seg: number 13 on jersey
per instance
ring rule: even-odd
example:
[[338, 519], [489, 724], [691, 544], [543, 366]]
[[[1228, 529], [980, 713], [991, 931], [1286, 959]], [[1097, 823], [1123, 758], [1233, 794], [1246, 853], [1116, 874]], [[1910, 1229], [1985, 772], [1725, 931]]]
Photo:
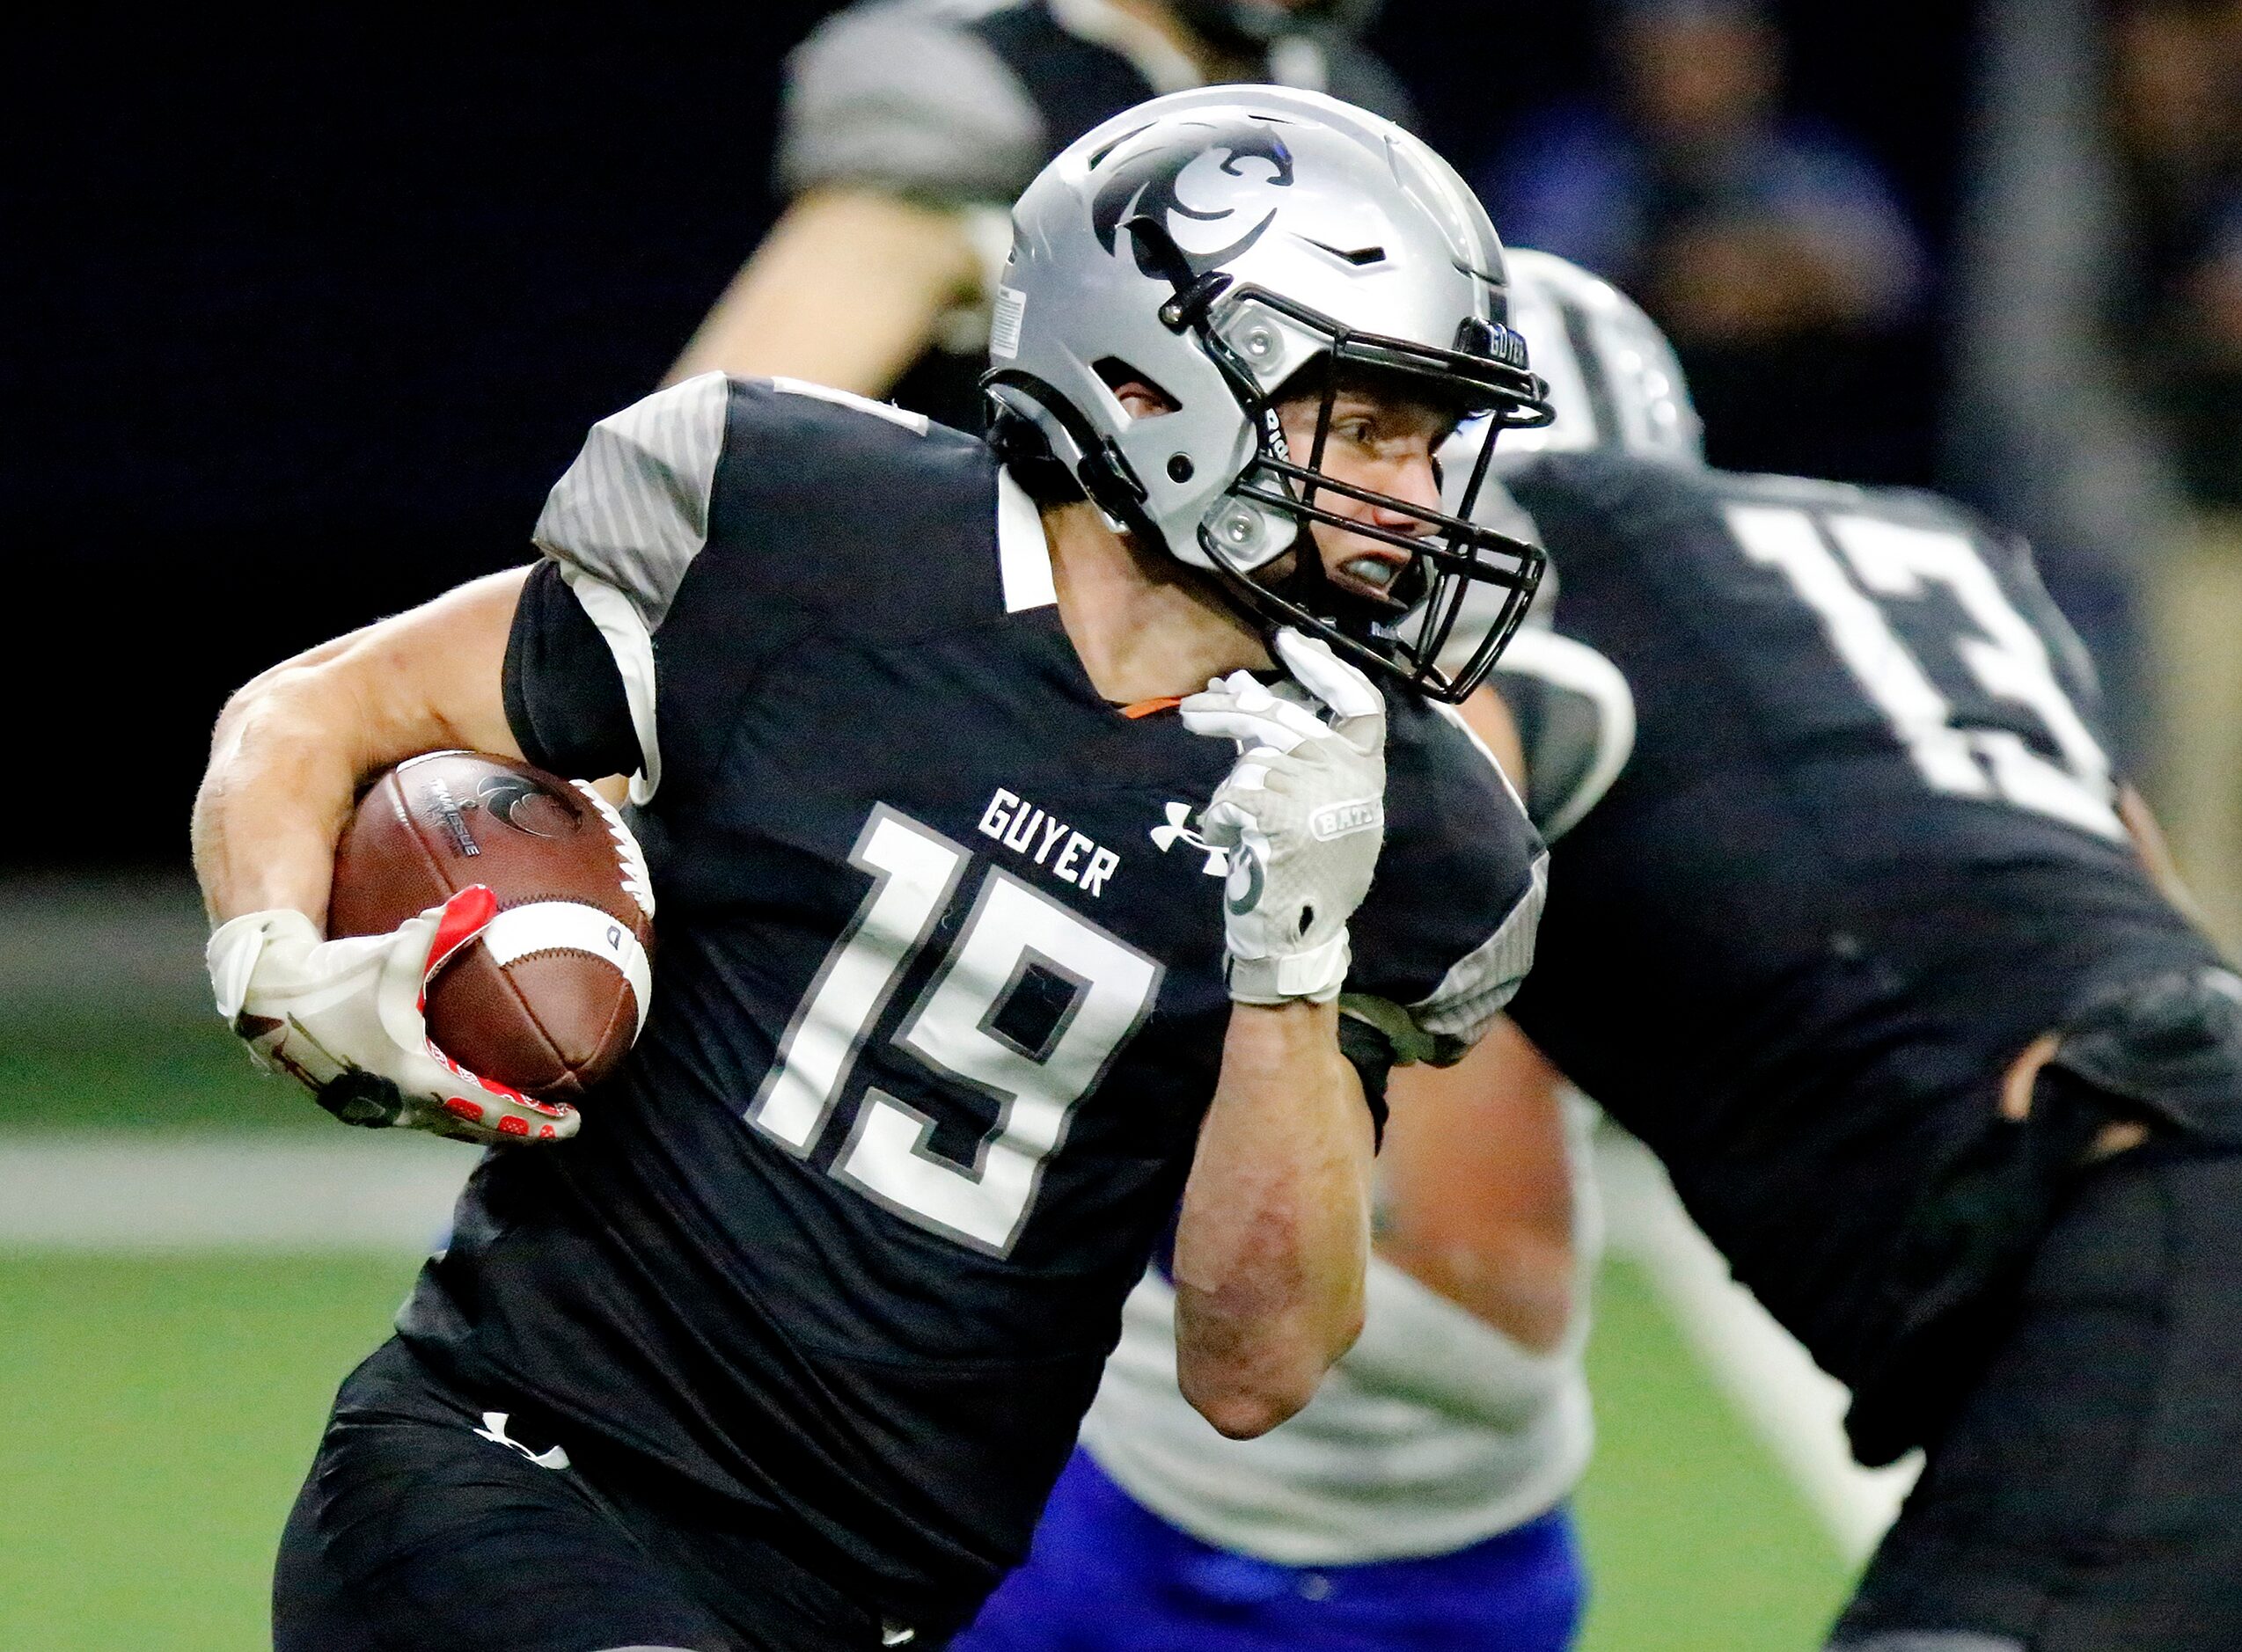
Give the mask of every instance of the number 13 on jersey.
[[[1966, 535], [1851, 514], [1833, 514], [1823, 519], [1793, 507], [1732, 503], [1726, 512], [1730, 530], [1749, 559], [1781, 572], [1799, 598], [1816, 612], [1836, 655], [1869, 700], [1882, 712], [1924, 782], [1941, 793], [2005, 800], [2115, 841], [2127, 832], [2114, 808], [2110, 762], [2054, 675], [2045, 639], [2016, 609]], [[1931, 584], [1945, 587], [1976, 632], [1960, 631], [1953, 640], [1959, 658], [1985, 694], [2029, 709], [2043, 726], [2061, 760], [2042, 757], [2011, 729], [1974, 726], [1948, 701], [1894, 629], [1880, 603], [1923, 598]]]
[[[970, 1165], [950, 1161], [933, 1150], [934, 1120], [876, 1086], [869, 1088], [831, 1173], [904, 1218], [991, 1254], [1007, 1254], [1023, 1228], [1047, 1158], [1062, 1144], [1072, 1114], [1150, 1010], [1163, 975], [1161, 965], [999, 867], [990, 867], [942, 965], [904, 1021], [895, 1042], [946, 1082], [994, 1101], [998, 1116]], [[745, 1118], [798, 1158], [810, 1154], [909, 961], [927, 942], [972, 860], [968, 850], [883, 804], [872, 810], [849, 859], [876, 881], [799, 1006]]]

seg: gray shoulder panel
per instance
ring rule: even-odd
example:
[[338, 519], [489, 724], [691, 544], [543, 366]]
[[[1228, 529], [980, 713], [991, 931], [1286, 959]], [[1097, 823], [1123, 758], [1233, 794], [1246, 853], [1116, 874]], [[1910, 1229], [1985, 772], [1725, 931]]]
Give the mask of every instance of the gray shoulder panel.
[[[1528, 884], [1493, 931], [1447, 969], [1431, 992], [1406, 1006], [1408, 1016], [1422, 1032], [1432, 1036], [1440, 1053], [1432, 1058], [1442, 1065], [1453, 1062], [1476, 1043], [1522, 983], [1531, 965], [1547, 891], [1550, 852], [1541, 844], [1535, 844]], [[1463, 735], [1520, 815], [1526, 809], [1495, 756], [1454, 706], [1435, 705], [1433, 709]]]
[[1411, 1018], [1421, 1029], [1461, 1053], [1476, 1043], [1514, 994], [1530, 968], [1547, 892], [1549, 853], [1543, 849], [1532, 862], [1530, 884], [1491, 936], [1452, 967], [1430, 995], [1408, 1008]]
[[1046, 158], [1044, 124], [1027, 92], [994, 50], [963, 26], [971, 11], [917, 0], [886, 0], [885, 4], [855, 5], [824, 22], [788, 59], [779, 165], [781, 185], [792, 195], [821, 185], [863, 185], [948, 204], [993, 201], [1010, 204]]
[[711, 491], [723, 442], [729, 380], [714, 371], [672, 385], [594, 425], [575, 462], [551, 492], [533, 532], [534, 543], [571, 575], [588, 574], [626, 596], [648, 632], [659, 627], [691, 564], [707, 542]]

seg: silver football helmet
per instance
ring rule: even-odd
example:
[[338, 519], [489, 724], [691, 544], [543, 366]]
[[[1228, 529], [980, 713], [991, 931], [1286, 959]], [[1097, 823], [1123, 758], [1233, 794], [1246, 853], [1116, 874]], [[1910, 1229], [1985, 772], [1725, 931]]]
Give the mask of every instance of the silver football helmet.
[[[1014, 208], [1014, 245], [998, 288], [987, 378], [995, 441], [1015, 463], [1048, 454], [1115, 524], [1216, 576], [1257, 623], [1309, 628], [1352, 657], [1440, 699], [1459, 700], [1483, 677], [1529, 600], [1542, 564], [1539, 550], [1469, 520], [1495, 435], [1550, 417], [1522, 341], [1506, 323], [1504, 251], [1483, 208], [1453, 170], [1421, 142], [1385, 120], [1313, 91], [1223, 85], [1169, 95], [1121, 113], [1067, 147], [1032, 181]], [[1455, 413], [1473, 439], [1463, 479], [1432, 510], [1330, 478], [1321, 469], [1335, 396], [1345, 375], [1396, 377]], [[1316, 521], [1381, 540], [1410, 557], [1382, 600], [1339, 588], [1305, 537]], [[1506, 617], [1461, 667], [1444, 671], [1437, 659], [1469, 588], [1500, 587]], [[1279, 393], [1322, 395], [1312, 452], [1290, 453], [1275, 409]], [[1317, 495], [1336, 494], [1416, 522], [1403, 533], [1334, 514]], [[1132, 379], [1158, 389], [1175, 410], [1132, 420], [1114, 392]]]
[[1509, 252], [1510, 324], [1525, 337], [1555, 417], [1504, 443], [1504, 458], [1531, 452], [1613, 449], [1645, 457], [1697, 464], [1704, 463], [1703, 425], [1672, 346], [1651, 317], [1610, 283], [1555, 254], [1519, 247]]

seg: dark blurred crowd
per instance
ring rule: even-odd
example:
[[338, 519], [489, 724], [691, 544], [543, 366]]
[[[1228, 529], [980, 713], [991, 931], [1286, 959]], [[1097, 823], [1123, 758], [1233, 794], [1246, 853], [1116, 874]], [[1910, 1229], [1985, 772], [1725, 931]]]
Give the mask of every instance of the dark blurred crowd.
[[2142, 0], [2118, 11], [2111, 32], [2112, 127], [2118, 144], [2130, 212], [2132, 269], [2118, 294], [2113, 318], [2168, 431], [2175, 460], [2190, 494], [2208, 505], [2242, 507], [2242, 0]]
[[1644, 303], [1673, 337], [1706, 416], [1712, 459], [1739, 467], [1889, 480], [1910, 479], [1926, 450], [1921, 357], [1927, 296], [1923, 238], [1879, 163], [1855, 136], [1786, 98], [1785, 41], [1771, 16], [1748, 0], [1627, 0], [1604, 31], [1602, 84], [1530, 115], [1477, 179], [1502, 231], [1511, 242], [1557, 252], [1609, 277]]
[[[1832, 8], [1810, 0], [1593, 0], [1573, 6], [1349, 0], [770, 0], [685, 18], [460, 21], [446, 48], [317, 11], [229, 35], [199, 17], [154, 28], [143, 59], [172, 67], [125, 87], [94, 48], [57, 53], [48, 164], [35, 170], [23, 244], [46, 249], [16, 293], [18, 348], [4, 365], [33, 419], [0, 488], [0, 530], [50, 554], [26, 559], [48, 605], [75, 599], [91, 569], [145, 599], [114, 622], [116, 649], [179, 683], [174, 702], [136, 707], [178, 791], [223, 691], [284, 652], [524, 554], [527, 523], [586, 426], [672, 372], [719, 364], [917, 398], [970, 421], [1009, 196], [1059, 147], [1117, 107], [1188, 84], [1259, 77], [1322, 88], [1412, 121], [1480, 187], [1506, 239], [1569, 255], [1635, 293], [1679, 347], [1718, 464], [1948, 487], [2032, 535], [2121, 686], [2148, 658], [2128, 594], [2172, 545], [2242, 571], [2242, 532], [2203, 537], [2202, 523], [2242, 522], [2242, 0], [1922, 0], [1893, 8]], [[2026, 36], [2024, 83], [2070, 87], [2073, 140], [2037, 152], [1993, 44], [2002, 18]], [[0, 828], [0, 856], [171, 852], [170, 829], [117, 815], [94, 840]], [[264, 631], [230, 627], [233, 596], [205, 573], [216, 559], [264, 595]], [[2110, 429], [2136, 433], [2130, 491], [2109, 486]], [[2075, 291], [2022, 295], [2033, 268], [2076, 269]], [[298, 578], [307, 545], [352, 578]], [[2094, 380], [2095, 420], [2080, 419], [2080, 362]], [[1999, 153], [2014, 162], [2005, 194], [1985, 181]], [[2092, 231], [2062, 242], [2074, 195]]]

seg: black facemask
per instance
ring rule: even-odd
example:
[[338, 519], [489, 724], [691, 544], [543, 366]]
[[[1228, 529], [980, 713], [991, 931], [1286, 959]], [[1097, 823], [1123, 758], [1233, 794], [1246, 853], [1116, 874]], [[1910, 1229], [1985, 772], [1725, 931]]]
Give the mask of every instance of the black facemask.
[[[1470, 520], [1497, 436], [1502, 428], [1538, 427], [1550, 420], [1544, 387], [1528, 369], [1514, 336], [1469, 326], [1455, 350], [1434, 350], [1412, 342], [1350, 332], [1267, 292], [1241, 288], [1240, 293], [1328, 333], [1315, 435], [1305, 464], [1287, 451], [1272, 406], [1244, 364], [1201, 320], [1197, 331], [1257, 431], [1257, 449], [1229, 493], [1292, 517], [1301, 530], [1289, 560], [1249, 569], [1229, 561], [1214, 533], [1202, 528], [1201, 545], [1234, 600], [1263, 625], [1294, 625], [1322, 637], [1346, 655], [1432, 698], [1457, 704], [1483, 682], [1528, 610], [1546, 564], [1541, 549]], [[1439, 402], [1465, 398], [1470, 413], [1484, 422], [1471, 470], [1449, 511], [1419, 505], [1331, 478], [1322, 468], [1337, 398], [1346, 379], [1366, 375]], [[1410, 558], [1382, 597], [1353, 591], [1330, 579], [1313, 540], [1319, 523], [1401, 551]], [[1439, 664], [1476, 586], [1504, 593], [1497, 616], [1467, 661], [1451, 670]], [[1321, 501], [1328, 494], [1375, 506], [1382, 514], [1415, 519], [1409, 533], [1342, 515]]]

